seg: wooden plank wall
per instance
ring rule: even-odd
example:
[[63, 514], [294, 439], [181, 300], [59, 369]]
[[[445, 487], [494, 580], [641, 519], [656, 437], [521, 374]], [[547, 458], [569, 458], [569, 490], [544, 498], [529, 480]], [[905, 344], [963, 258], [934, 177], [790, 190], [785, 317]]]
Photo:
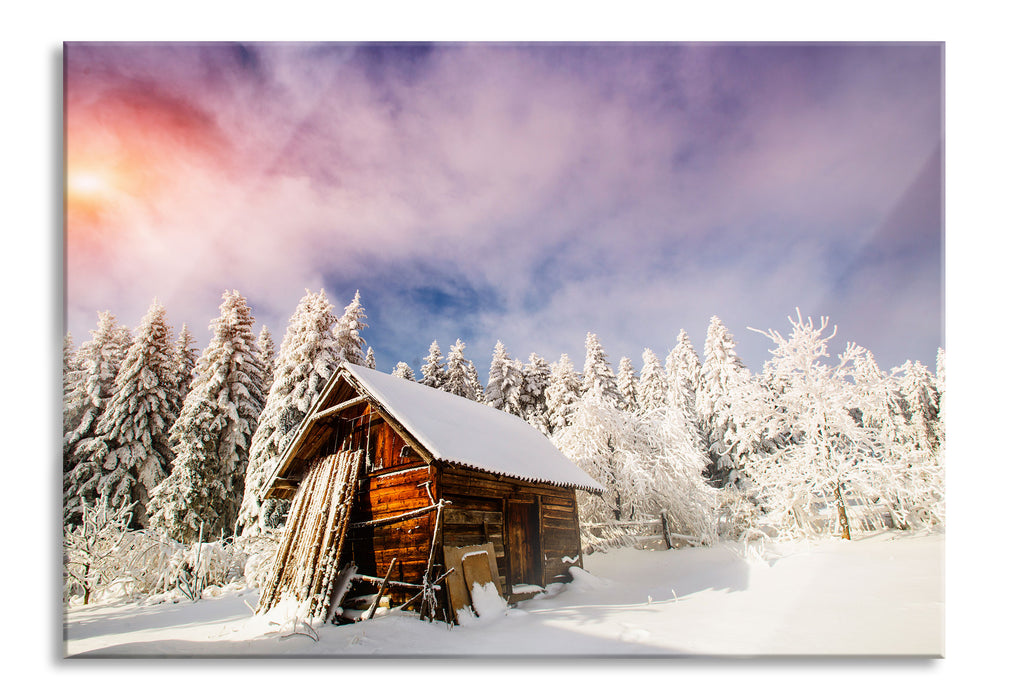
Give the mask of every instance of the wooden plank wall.
[[[430, 481], [430, 469], [412, 452], [403, 455], [403, 441], [386, 422], [378, 420], [371, 424], [372, 471], [360, 477], [351, 523], [359, 523], [394, 517], [433, 504], [423, 483]], [[425, 572], [432, 540], [435, 512], [431, 511], [411, 519], [386, 525], [353, 528], [349, 531], [350, 557], [358, 567], [358, 573], [373, 576], [384, 576], [393, 557], [398, 560], [391, 574], [392, 579], [410, 583], [420, 583]], [[410, 597], [402, 588], [390, 591], [396, 604]]]
[[524, 481], [459, 467], [439, 464], [438, 493], [453, 504], [446, 511], [443, 541], [446, 546], [465, 546], [490, 541], [494, 543], [498, 556], [499, 571], [509, 591], [507, 554], [505, 550], [504, 513], [510, 500], [537, 504], [540, 533], [540, 549], [543, 559], [543, 584], [570, 580], [566, 571], [573, 563], [580, 565], [580, 542], [574, 489]]

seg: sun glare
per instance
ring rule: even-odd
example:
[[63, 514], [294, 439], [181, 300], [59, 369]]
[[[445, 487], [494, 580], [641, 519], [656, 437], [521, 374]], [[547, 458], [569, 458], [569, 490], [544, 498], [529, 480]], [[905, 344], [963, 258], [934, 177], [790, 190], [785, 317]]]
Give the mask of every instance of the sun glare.
[[110, 189], [108, 181], [100, 172], [84, 170], [68, 173], [67, 186], [69, 196], [84, 199], [96, 199], [107, 195]]

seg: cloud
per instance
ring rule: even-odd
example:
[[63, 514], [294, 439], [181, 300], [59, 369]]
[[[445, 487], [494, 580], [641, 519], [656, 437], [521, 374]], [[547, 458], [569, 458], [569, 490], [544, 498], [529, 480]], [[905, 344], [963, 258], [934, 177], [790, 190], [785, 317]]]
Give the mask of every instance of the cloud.
[[[150, 124], [151, 143], [163, 145], [165, 179], [155, 196], [123, 204], [98, 241], [70, 236], [68, 286], [71, 328], [91, 323], [95, 309], [112, 307], [137, 320], [153, 295], [194, 327], [210, 322], [223, 288], [240, 288], [277, 336], [304, 290], [325, 286], [339, 307], [361, 288], [381, 366], [424, 355], [435, 337], [446, 347], [460, 336], [482, 370], [498, 337], [516, 354], [579, 355], [586, 330], [596, 331], [612, 353], [637, 357], [646, 343], [659, 353], [671, 346], [680, 327], [686, 327], [700, 350], [708, 318], [718, 313], [742, 341], [745, 325], [780, 327], [797, 304], [826, 309], [832, 316], [873, 305], [843, 285], [874, 266], [901, 265], [885, 242], [906, 239], [933, 251], [940, 231], [932, 213], [909, 228], [893, 208], [920, 174], [926, 200], [942, 170], [925, 168], [942, 134], [939, 47], [798, 47], [683, 45], [524, 46], [520, 45], [378, 46], [273, 44], [245, 46], [71, 47], [68, 58], [72, 119], [97, 119], [95, 106], [116, 101]], [[930, 276], [931, 258], [910, 262], [907, 289], [920, 289]], [[902, 351], [896, 334], [868, 324], [872, 342]], [[929, 297], [917, 314], [932, 319], [940, 313]], [[924, 328], [904, 354], [917, 353], [929, 334]], [[883, 286], [876, 301], [905, 292]]]

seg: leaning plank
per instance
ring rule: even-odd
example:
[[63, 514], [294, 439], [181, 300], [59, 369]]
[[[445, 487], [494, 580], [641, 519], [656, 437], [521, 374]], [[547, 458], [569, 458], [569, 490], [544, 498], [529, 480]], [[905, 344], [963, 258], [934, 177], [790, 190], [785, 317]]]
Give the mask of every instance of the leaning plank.
[[273, 568], [263, 591], [257, 612], [264, 612], [275, 606], [286, 596], [301, 602], [308, 602], [308, 618], [324, 618], [328, 612], [341, 555], [362, 456], [361, 451], [337, 453], [318, 460], [312, 465], [295, 498]]

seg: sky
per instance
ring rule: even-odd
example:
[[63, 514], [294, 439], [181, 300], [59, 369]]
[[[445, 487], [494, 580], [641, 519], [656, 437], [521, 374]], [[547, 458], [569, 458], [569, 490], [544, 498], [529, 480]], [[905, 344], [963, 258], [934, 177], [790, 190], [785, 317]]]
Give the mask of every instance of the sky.
[[484, 380], [496, 340], [523, 361], [534, 351], [553, 362], [564, 352], [580, 367], [586, 332], [597, 333], [614, 366], [626, 355], [639, 370], [644, 347], [665, 357], [684, 328], [700, 356], [710, 318], [717, 315], [734, 335], [742, 361], [756, 372], [769, 357], [770, 340], [750, 329], [788, 331], [790, 316], [828, 317], [838, 330], [830, 350], [839, 354], [849, 340], [870, 349], [884, 370], [915, 359], [934, 369], [936, 349], [944, 344], [944, 57], [942, 44], [546, 43], [357, 44], [347, 43], [190, 44], [67, 43], [63, 51], [66, 167], [65, 316], [76, 344], [86, 340], [102, 309], [133, 329], [157, 297], [177, 331], [185, 322], [204, 347], [224, 289], [239, 289], [279, 345], [290, 317], [305, 291], [323, 289], [340, 312], [359, 289], [370, 327], [362, 334], [385, 372], [404, 360], [418, 371], [433, 339], [445, 353], [460, 338]]

